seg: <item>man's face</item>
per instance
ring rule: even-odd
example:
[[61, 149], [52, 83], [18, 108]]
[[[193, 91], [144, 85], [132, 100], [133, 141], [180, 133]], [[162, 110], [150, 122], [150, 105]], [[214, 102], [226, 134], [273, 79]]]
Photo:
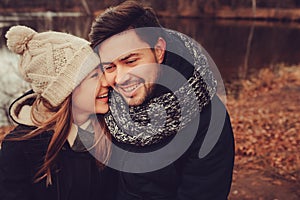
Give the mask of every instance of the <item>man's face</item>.
[[165, 49], [165, 41], [161, 38], [159, 38], [155, 46], [154, 50], [150, 49], [149, 44], [141, 40], [134, 30], [128, 30], [115, 35], [102, 42], [99, 47], [99, 54], [106, 79], [109, 85], [113, 87], [117, 92], [121, 94], [129, 105], [139, 105], [144, 102], [148, 95], [150, 95], [153, 89], [159, 73], [159, 65], [163, 60]]

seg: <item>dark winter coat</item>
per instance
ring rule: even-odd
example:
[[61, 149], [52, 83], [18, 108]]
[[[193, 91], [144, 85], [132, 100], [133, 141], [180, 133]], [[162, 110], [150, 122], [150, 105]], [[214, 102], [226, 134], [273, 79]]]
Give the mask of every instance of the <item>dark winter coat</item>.
[[[113, 199], [114, 192], [113, 190], [114, 186], [112, 180], [115, 180], [111, 174], [111, 169], [107, 168], [100, 170], [96, 165], [94, 157], [88, 152], [76, 152], [72, 150], [67, 141], [59, 153], [57, 160], [57, 172], [52, 172], [52, 185], [46, 187], [45, 179], [37, 183], [33, 183], [35, 175], [42, 163], [51, 134], [51, 132], [48, 132], [26, 141], [3, 141], [0, 153], [0, 199], [3, 200], [94, 200], [98, 199], [109, 200]], [[18, 131], [27, 132], [34, 128], [23, 125], [19, 125], [9, 134], [10, 138], [14, 134], [19, 135]]]
[[[119, 172], [119, 184], [117, 198], [119, 200], [226, 200], [229, 194], [232, 180], [232, 175], [234, 163], [234, 139], [230, 119], [225, 106], [221, 101], [216, 94], [209, 103], [202, 110], [199, 114], [201, 119], [194, 118], [187, 126], [174, 135], [163, 139], [155, 144], [141, 146], [114, 141], [114, 144], [124, 150], [123, 156], [117, 155], [121, 153], [113, 153], [111, 160], [112, 163], [120, 162], [124, 166], [130, 165], [138, 170], [140, 164], [142, 168], [148, 165], [153, 165], [154, 162], [166, 162], [166, 165], [153, 171], [137, 173], [133, 171]], [[177, 49], [186, 59], [173, 53], [166, 52], [166, 56], [163, 64], [171, 67], [182, 74], [187, 79], [192, 76], [194, 70], [194, 66], [186, 60], [193, 61], [194, 51], [188, 51], [186, 46], [178, 37], [166, 42], [169, 49]], [[158, 82], [170, 83], [172, 92], [176, 90], [184, 84], [175, 78], [162, 71]], [[144, 157], [136, 158], [129, 153], [134, 152], [139, 154], [155, 152], [165, 148], [169, 144], [173, 144], [169, 149], [154, 157], [144, 154]], [[156, 87], [152, 95], [154, 98], [167, 92], [164, 88]], [[119, 148], [114, 148], [115, 152]], [[180, 156], [176, 157], [179, 152]]]
[[[91, 155], [89, 151], [81, 151], [85, 149], [77, 136], [71, 149], [68, 140], [59, 152], [55, 161], [55, 165], [52, 171], [52, 185], [46, 187], [46, 182], [45, 177], [41, 182], [34, 183], [36, 174], [44, 162], [44, 158], [53, 132], [49, 131], [27, 140], [18, 141], [4, 140], [0, 150], [0, 200], [94, 200], [98, 199], [105, 200], [113, 200], [117, 183], [115, 173], [113, 170], [107, 167], [100, 169], [96, 164], [95, 158]], [[23, 105], [30, 106], [34, 99], [31, 98], [32, 91], [29, 91], [13, 103], [10, 109], [10, 113], [13, 120], [19, 124], [16, 128], [7, 135], [6, 139], [17, 136], [18, 137], [27, 133], [35, 129], [28, 117], [28, 109]], [[78, 134], [88, 135], [93, 137], [93, 134], [78, 127]]]
[[[119, 177], [118, 200], [222, 200], [227, 199], [230, 190], [232, 178], [232, 173], [234, 162], [234, 142], [232, 129], [229, 117], [223, 104], [216, 95], [212, 100], [214, 108], [209, 104], [201, 113], [200, 118], [200, 122], [196, 121], [191, 122], [190, 126], [198, 126], [198, 131], [196, 136], [186, 151], [180, 157], [170, 164], [163, 168], [155, 171], [144, 173], [135, 173], [119, 172]], [[216, 124], [221, 123], [221, 134], [213, 148], [205, 157], [199, 159], [199, 152], [208, 130], [213, 131], [209, 134], [215, 134], [213, 129], [218, 129]], [[140, 153], [151, 152], [161, 148], [175, 138], [169, 138], [155, 145], [143, 147], [139, 147], [132, 145], [123, 144], [115, 141], [116, 145], [127, 151]], [[183, 148], [180, 141], [183, 141], [192, 134], [187, 127], [178, 134], [176, 145], [179, 149]], [[226, 121], [214, 121], [210, 120], [213, 112], [218, 115], [224, 114]], [[125, 152], [123, 162], [135, 162], [126, 157]], [[164, 154], [160, 159], [169, 159], [169, 157], [163, 158]], [[151, 162], [151, 160], [145, 160], [145, 162]]]

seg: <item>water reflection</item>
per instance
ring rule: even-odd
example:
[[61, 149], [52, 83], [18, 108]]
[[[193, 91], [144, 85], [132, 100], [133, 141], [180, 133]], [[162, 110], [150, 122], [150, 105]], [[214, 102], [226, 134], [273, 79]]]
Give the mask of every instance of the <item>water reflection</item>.
[[[58, 17], [50, 14], [50, 15], [46, 13], [43, 17], [32, 17], [28, 19], [28, 18], [23, 19], [22, 17], [19, 17], [18, 20], [9, 21], [5, 21], [0, 28], [1, 32], [1, 39], [0, 43], [1, 47], [5, 46], [5, 41], [4, 36], [6, 32], [9, 28], [11, 26], [19, 24], [20, 25], [25, 25], [31, 27], [39, 32], [44, 31], [50, 30], [68, 32], [73, 34], [87, 39], [88, 34], [90, 30], [90, 27], [92, 19], [89, 17], [84, 16], [72, 17]], [[1, 25], [1, 20], [0, 23]]]
[[[172, 19], [165, 19], [164, 23], [171, 28], [187, 34], [196, 39], [209, 53], [213, 58], [226, 82], [230, 81], [233, 78], [242, 78], [247, 76], [248, 74], [257, 72], [258, 69], [264, 67], [271, 67], [279, 63], [285, 63], [289, 65], [300, 63], [300, 36], [300, 24], [295, 23], [261, 22], [242, 21], [222, 20], [209, 20], [187, 19], [176, 20]], [[247, 56], [247, 47], [249, 48]]]
[[[291, 23], [283, 24], [277, 22], [275, 23], [259, 22], [220, 20], [186, 19], [163, 18], [161, 21], [164, 26], [184, 33], [192, 37], [202, 45], [209, 53], [217, 65], [226, 83], [232, 79], [242, 78], [262, 67], [267, 67], [275, 65], [279, 63], [298, 64], [300, 59], [299, 53], [300, 39], [300, 25]], [[54, 30], [68, 32], [83, 38], [88, 39], [88, 35], [93, 18], [84, 16], [72, 17], [58, 17], [52, 14], [46, 14], [38, 17], [24, 18], [20, 18], [17, 20], [7, 20], [3, 22], [0, 21], [0, 30], [1, 34], [0, 43], [0, 48], [5, 48], [5, 42], [4, 35], [10, 26], [18, 24], [26, 25], [31, 27], [38, 31]], [[2, 59], [0, 54], [0, 60]]]

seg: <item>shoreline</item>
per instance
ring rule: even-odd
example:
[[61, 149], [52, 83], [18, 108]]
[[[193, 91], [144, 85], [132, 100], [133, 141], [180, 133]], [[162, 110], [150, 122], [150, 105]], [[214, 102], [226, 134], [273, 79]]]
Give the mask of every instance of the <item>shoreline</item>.
[[[209, 18], [216, 19], [239, 20], [264, 21], [282, 21], [300, 22], [300, 8], [287, 9], [269, 8], [256, 8], [255, 11], [251, 8], [232, 8], [223, 6], [225, 7], [213, 10], [207, 10], [203, 13], [197, 12], [177, 11], [175, 15], [174, 12], [170, 11], [162, 10], [156, 12], [159, 17], [172, 18], [201, 18], [205, 19]], [[10, 16], [23, 15], [29, 13], [32, 15], [36, 15], [33, 13], [78, 13], [73, 16], [81, 15], [92, 16], [96, 16], [104, 11], [103, 9], [96, 10], [89, 14], [85, 12], [81, 9], [77, 8], [55, 11], [56, 10], [47, 10], [43, 8], [22, 8], [18, 9], [8, 8], [0, 8], [1, 16]]]

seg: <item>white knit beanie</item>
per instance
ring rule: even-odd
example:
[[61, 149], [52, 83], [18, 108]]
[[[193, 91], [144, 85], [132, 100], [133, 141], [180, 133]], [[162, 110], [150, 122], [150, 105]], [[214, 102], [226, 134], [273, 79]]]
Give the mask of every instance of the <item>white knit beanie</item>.
[[19, 71], [25, 81], [29, 82], [34, 92], [43, 97], [53, 106], [58, 106], [64, 101], [86, 76], [100, 64], [100, 59], [90, 46], [88, 41], [72, 35], [70, 34], [52, 31], [38, 33], [28, 27], [19, 25], [11, 27], [5, 36], [7, 39], [7, 45], [10, 50], [22, 56], [19, 61]]

